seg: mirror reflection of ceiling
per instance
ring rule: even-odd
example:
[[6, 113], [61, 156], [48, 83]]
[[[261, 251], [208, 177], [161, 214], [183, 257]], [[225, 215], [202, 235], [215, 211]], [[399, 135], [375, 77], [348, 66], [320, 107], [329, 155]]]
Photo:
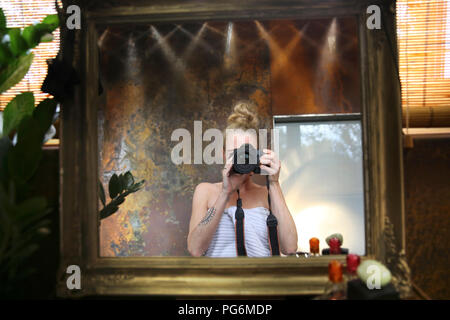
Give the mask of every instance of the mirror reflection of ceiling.
[[136, 179], [146, 179], [146, 184], [142, 190], [127, 197], [117, 213], [102, 221], [100, 231], [100, 255], [105, 256], [188, 256], [186, 242], [193, 190], [202, 181], [216, 182], [220, 180], [220, 165], [174, 165], [170, 160], [170, 152], [175, 143], [170, 141], [171, 133], [177, 128], [185, 128], [193, 134], [193, 120], [202, 120], [203, 131], [209, 128], [223, 129], [234, 102], [240, 99], [252, 99], [257, 105], [263, 128], [271, 128], [273, 115], [298, 114], [360, 113], [360, 85], [359, 48], [356, 18], [351, 17], [296, 21], [289, 20], [187, 23], [180, 24], [166, 23], [147, 25], [115, 25], [99, 30], [100, 66], [100, 77], [106, 103], [99, 107], [99, 172], [104, 187], [112, 174], [131, 170]]

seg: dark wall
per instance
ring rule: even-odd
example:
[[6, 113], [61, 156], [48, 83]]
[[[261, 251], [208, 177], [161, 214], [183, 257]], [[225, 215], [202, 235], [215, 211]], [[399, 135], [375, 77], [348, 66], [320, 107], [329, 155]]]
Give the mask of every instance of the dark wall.
[[414, 148], [405, 150], [404, 158], [405, 186], [405, 194], [406, 252], [412, 275], [412, 281], [433, 299], [450, 299], [449, 254], [450, 198], [450, 139], [414, 140]]

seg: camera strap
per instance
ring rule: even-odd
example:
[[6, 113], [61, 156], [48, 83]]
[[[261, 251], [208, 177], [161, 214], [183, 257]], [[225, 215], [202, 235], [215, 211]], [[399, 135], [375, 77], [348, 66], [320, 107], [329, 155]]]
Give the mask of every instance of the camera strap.
[[[235, 217], [236, 221], [235, 223], [236, 241], [236, 248], [238, 256], [247, 256], [245, 245], [244, 228], [245, 215], [242, 206], [242, 200], [240, 197], [239, 189], [237, 189], [238, 198], [237, 201]], [[278, 222], [276, 217], [272, 214], [270, 196], [269, 191], [269, 181], [267, 175], [266, 180], [266, 184], [268, 192], [269, 215], [268, 216], [266, 222], [268, 230], [269, 246], [273, 257], [274, 256], [279, 256], [280, 252], [279, 245], [277, 229]]]
[[239, 190], [240, 189], [237, 189], [238, 197], [237, 202], [237, 206], [235, 214], [236, 222], [235, 226], [236, 236], [236, 243], [237, 255], [240, 256], [245, 256], [247, 255], [245, 247], [244, 228], [244, 221], [245, 217], [244, 212], [242, 206], [242, 201], [240, 197]]
[[266, 222], [268, 228], [269, 242], [270, 247], [272, 255], [273, 256], [279, 256], [280, 254], [279, 243], [278, 238], [277, 227], [278, 223], [277, 219], [273, 214], [271, 208], [270, 192], [269, 183], [269, 178], [267, 174], [266, 179], [266, 184], [268, 192], [269, 217], [268, 215]]

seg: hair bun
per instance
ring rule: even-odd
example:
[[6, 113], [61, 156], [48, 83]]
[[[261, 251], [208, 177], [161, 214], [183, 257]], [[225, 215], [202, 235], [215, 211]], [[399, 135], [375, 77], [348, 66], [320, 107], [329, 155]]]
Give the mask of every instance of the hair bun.
[[232, 114], [228, 117], [227, 124], [228, 124], [227, 129], [241, 129], [243, 130], [254, 129], [257, 131], [259, 128], [259, 120], [257, 114], [257, 110], [255, 106], [251, 102], [245, 101], [241, 101], [236, 103], [233, 110]]

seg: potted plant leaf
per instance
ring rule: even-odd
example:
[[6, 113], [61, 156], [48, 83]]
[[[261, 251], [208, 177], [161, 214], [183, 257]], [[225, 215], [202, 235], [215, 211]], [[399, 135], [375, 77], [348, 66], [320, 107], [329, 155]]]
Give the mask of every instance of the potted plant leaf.
[[[19, 292], [17, 284], [33, 274], [34, 269], [26, 263], [28, 258], [39, 248], [39, 240], [49, 232], [48, 227], [49, 222], [46, 217], [52, 208], [48, 207], [46, 198], [33, 195], [33, 186], [30, 182], [37, 170], [43, 155], [42, 146], [44, 142], [44, 137], [52, 123], [57, 105], [53, 99], [46, 99], [36, 106], [32, 92], [23, 92], [12, 99], [5, 108], [3, 114], [3, 125], [0, 139], [0, 296], [10, 298]], [[58, 15], [49, 15], [39, 23], [23, 28], [8, 28], [3, 11], [0, 7], [0, 36], [2, 40], [0, 44], [0, 95], [21, 81], [28, 71], [35, 55], [30, 51], [41, 42], [53, 41], [52, 33], [59, 25]]]

